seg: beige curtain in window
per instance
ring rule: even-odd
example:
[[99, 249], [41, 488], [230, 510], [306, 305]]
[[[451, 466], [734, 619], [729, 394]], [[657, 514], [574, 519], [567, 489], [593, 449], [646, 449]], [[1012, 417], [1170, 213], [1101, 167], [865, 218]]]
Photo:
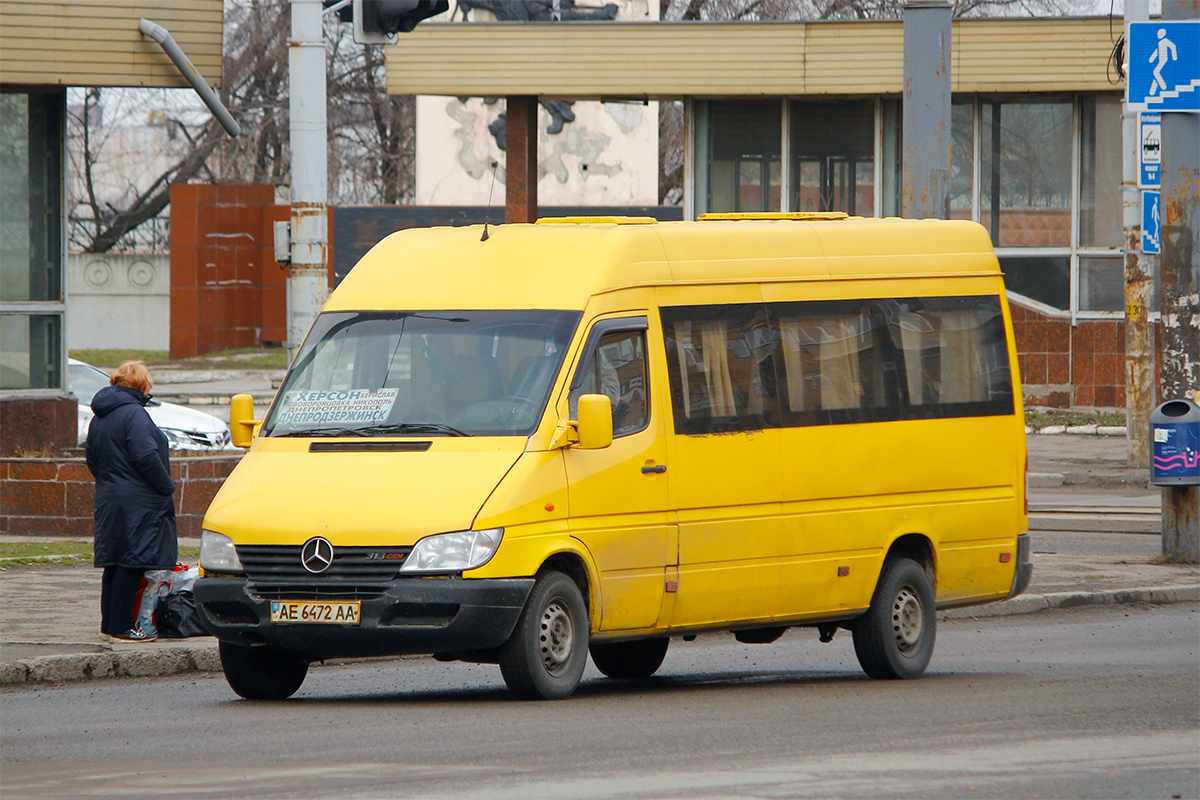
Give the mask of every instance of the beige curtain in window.
[[982, 319], [978, 313], [973, 311], [942, 313], [940, 338], [941, 354], [941, 403], [971, 402], [987, 400], [987, 388], [981, 356], [983, 351]]
[[804, 345], [807, 339], [805, 325], [799, 320], [780, 320], [781, 345], [788, 399], [789, 411], [798, 412], [815, 407], [814, 399], [806, 397], [806, 391], [804, 369]]
[[687, 353], [692, 344], [692, 326], [691, 322], [680, 321], [674, 325], [674, 329], [678, 367], [680, 378], [683, 408], [685, 418], [691, 419], [691, 403]]
[[734, 416], [736, 412], [729, 365], [727, 342], [727, 325], [721, 321], [708, 321], [701, 323], [700, 330], [704, 367], [712, 416]]
[[831, 319], [823, 324], [822, 339], [819, 349], [821, 384], [821, 407], [825, 409], [857, 408], [860, 404], [861, 386], [859, 379], [859, 341], [857, 316], [838, 319]]
[[[915, 405], [938, 402], [938, 397], [924, 397], [924, 388], [926, 384], [922, 356], [925, 349], [938, 341], [936, 328], [938, 321], [935, 316], [916, 313], [899, 313], [900, 347], [903, 353], [909, 398], [909, 402]], [[931, 382], [936, 380], [936, 376], [929, 376]]]

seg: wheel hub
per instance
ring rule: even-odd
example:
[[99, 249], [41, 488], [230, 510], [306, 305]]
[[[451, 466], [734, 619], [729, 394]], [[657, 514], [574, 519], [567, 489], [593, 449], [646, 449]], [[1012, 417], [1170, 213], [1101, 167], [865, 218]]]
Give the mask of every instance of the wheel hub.
[[565, 671], [573, 648], [573, 625], [569, 612], [560, 601], [555, 600], [548, 604], [542, 615], [540, 629], [540, 651], [543, 664], [548, 673], [556, 676]]
[[906, 653], [916, 648], [920, 642], [923, 625], [923, 614], [920, 600], [910, 587], [906, 586], [900, 589], [893, 601], [892, 616], [892, 626], [898, 648], [902, 653]]

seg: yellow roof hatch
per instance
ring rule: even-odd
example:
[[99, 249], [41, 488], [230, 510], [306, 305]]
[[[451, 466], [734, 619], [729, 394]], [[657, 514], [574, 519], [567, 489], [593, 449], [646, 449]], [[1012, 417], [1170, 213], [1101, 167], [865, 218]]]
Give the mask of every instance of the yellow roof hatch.
[[848, 219], [849, 215], [844, 212], [748, 212], [744, 213], [706, 213], [699, 216], [698, 221], [827, 221]]
[[573, 217], [559, 217], [539, 218], [535, 224], [606, 224], [629, 225], [655, 224], [659, 221], [655, 217], [613, 216], [577, 216]]

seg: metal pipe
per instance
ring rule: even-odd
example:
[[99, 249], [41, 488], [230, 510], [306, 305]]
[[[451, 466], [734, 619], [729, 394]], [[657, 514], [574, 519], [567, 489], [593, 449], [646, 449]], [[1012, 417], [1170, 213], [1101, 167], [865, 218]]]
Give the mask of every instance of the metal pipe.
[[164, 27], [142, 17], [139, 22], [140, 32], [156, 41], [229, 134], [234, 137], [240, 135], [240, 127], [223, 104], [169, 33]]

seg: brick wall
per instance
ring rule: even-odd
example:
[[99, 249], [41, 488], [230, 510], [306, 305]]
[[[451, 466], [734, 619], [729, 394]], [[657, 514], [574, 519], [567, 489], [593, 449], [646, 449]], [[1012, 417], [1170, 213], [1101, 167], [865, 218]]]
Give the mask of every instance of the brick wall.
[[1073, 326], [1068, 316], [1053, 316], [1010, 301], [1023, 389], [1026, 404], [1063, 407], [1125, 408], [1124, 320], [1078, 320]]
[[[40, 453], [56, 453], [76, 445], [77, 437], [77, 402], [74, 396], [64, 393], [38, 397], [14, 395], [0, 397], [0, 456], [30, 455]], [[0, 514], [4, 505], [0, 504]]]
[[[83, 458], [0, 458], [0, 533], [21, 534], [62, 534], [88, 538], [93, 534], [94, 480]], [[203, 515], [217, 491], [242, 457], [239, 453], [225, 456], [171, 458], [171, 471], [177, 485], [175, 496], [178, 532], [181, 537], [199, 537]]]

